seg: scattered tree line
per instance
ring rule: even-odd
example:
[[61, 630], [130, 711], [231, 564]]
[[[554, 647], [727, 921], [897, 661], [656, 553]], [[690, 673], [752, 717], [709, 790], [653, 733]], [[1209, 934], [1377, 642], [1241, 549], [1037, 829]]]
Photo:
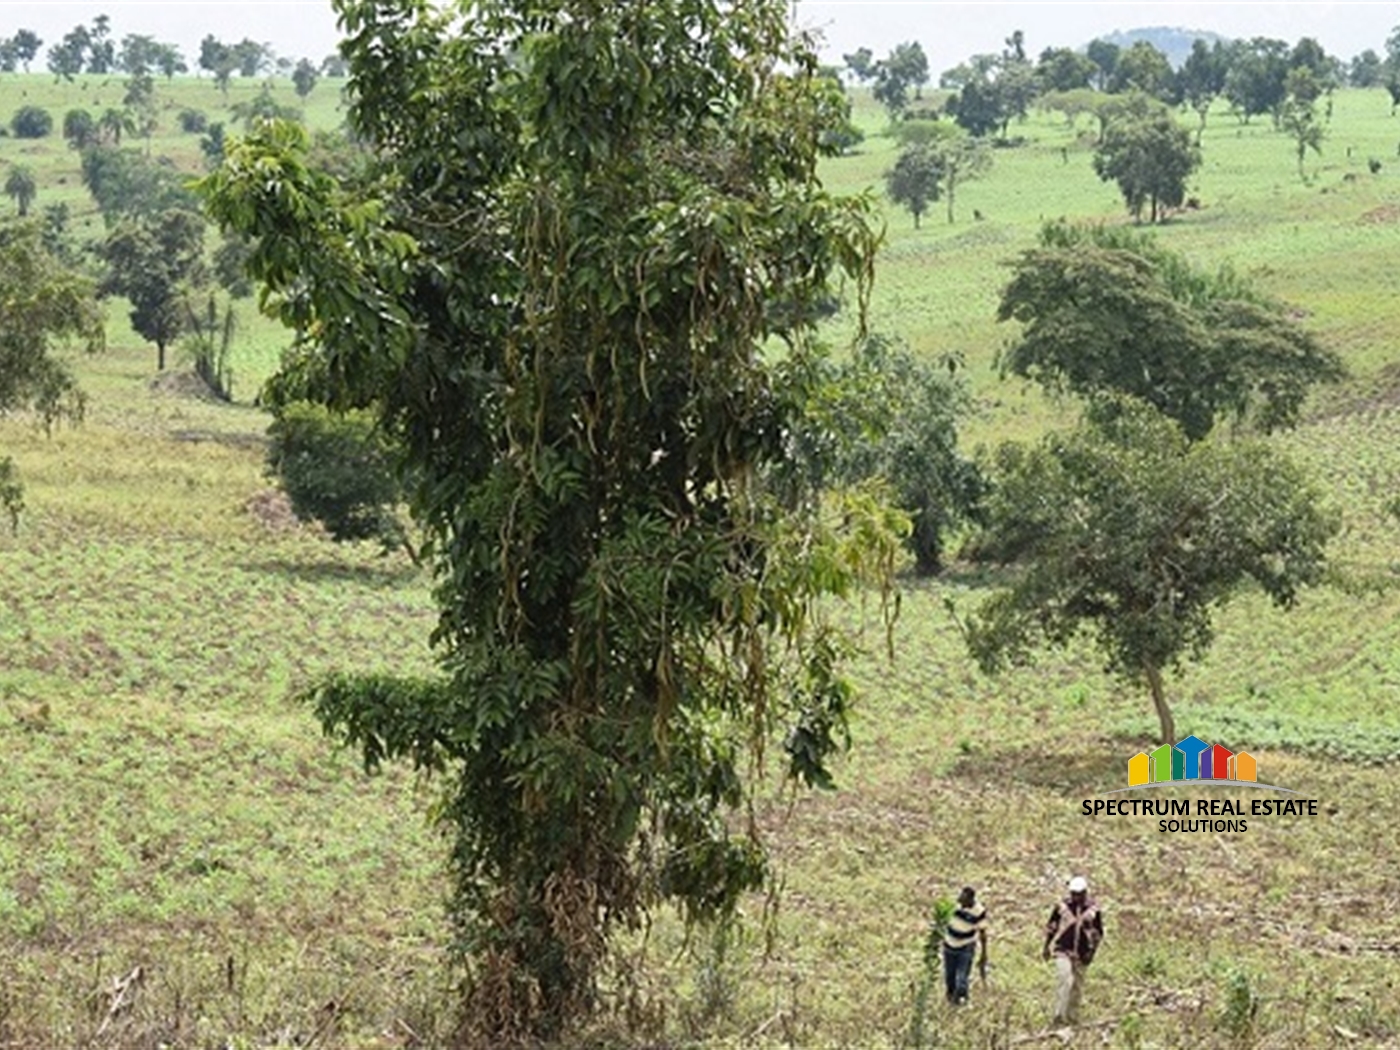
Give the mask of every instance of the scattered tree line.
[[[916, 105], [929, 74], [926, 58], [917, 42], [902, 43], [878, 61], [867, 47], [842, 57], [853, 79], [870, 83], [873, 97], [887, 108], [902, 149], [884, 178], [888, 197], [910, 211], [917, 228], [930, 204], [946, 196], [949, 222], [954, 221], [954, 191], [958, 182], [984, 173], [991, 157], [974, 144], [1011, 145], [1010, 124], [1026, 117], [1031, 105], [1063, 113], [1070, 122], [1087, 113], [1099, 122], [1092, 161], [1097, 175], [1118, 185], [1131, 215], [1155, 223], [1185, 203], [1187, 182], [1200, 163], [1200, 144], [1212, 106], [1222, 97], [1242, 123], [1264, 114], [1292, 141], [1299, 179], [1307, 180], [1307, 153], [1321, 153], [1332, 111], [1331, 95], [1341, 83], [1386, 84], [1394, 107], [1400, 104], [1400, 26], [1387, 39], [1385, 59], [1366, 51], [1347, 67], [1309, 37], [1293, 44], [1265, 37], [1234, 41], [1196, 39], [1178, 70], [1155, 45], [1142, 39], [1125, 48], [1102, 39], [1091, 42], [1082, 53], [1066, 48], [1048, 48], [1032, 63], [1020, 30], [1008, 37], [1000, 54], [978, 54], [942, 74], [938, 85], [946, 93], [941, 106]], [[1198, 116], [1194, 137], [1180, 126], [1175, 112], [1188, 107]]]
[[[191, 70], [179, 46], [144, 34], [129, 34], [116, 41], [109, 16], [101, 13], [90, 22], [77, 24], [47, 50], [46, 64], [56, 79], [70, 80], [82, 74], [162, 75], [167, 80]], [[345, 76], [345, 61], [337, 54], [328, 55], [318, 64], [305, 57], [297, 61], [275, 55], [270, 45], [245, 38], [235, 43], [225, 43], [209, 33], [201, 42], [196, 69], [209, 73], [225, 91], [233, 75], [251, 79], [274, 71], [291, 77], [303, 98], [321, 76], [337, 78]], [[30, 71], [30, 64], [39, 54], [44, 42], [33, 30], [21, 28], [8, 38], [0, 38], [0, 72]]]
[[[1045, 48], [1033, 62], [1027, 53], [1023, 32], [1014, 32], [1000, 53], [977, 54], [941, 74], [938, 87], [947, 93], [943, 110], [968, 132], [979, 138], [995, 132], [1004, 140], [1010, 122], [1024, 117], [1036, 99], [1052, 110], [1064, 105], [1091, 108], [1094, 95], [1141, 93], [1172, 107], [1189, 106], [1204, 117], [1214, 99], [1224, 98], [1242, 123], [1262, 114], [1281, 122], [1289, 98], [1301, 95], [1326, 96], [1340, 86], [1386, 87], [1394, 107], [1400, 104], [1400, 25], [1386, 40], [1383, 57], [1370, 48], [1346, 62], [1328, 54], [1315, 39], [1304, 37], [1294, 45], [1268, 36], [1229, 41], [1196, 39], [1181, 66], [1175, 69], [1165, 53], [1144, 39], [1125, 47], [1097, 38], [1081, 52], [1065, 47]], [[868, 47], [843, 56], [846, 70], [855, 81], [870, 84], [873, 95], [896, 120], [905, 116], [930, 78], [922, 46], [912, 41], [897, 45], [885, 59], [876, 60]], [[1303, 70], [1313, 85], [1289, 84]]]

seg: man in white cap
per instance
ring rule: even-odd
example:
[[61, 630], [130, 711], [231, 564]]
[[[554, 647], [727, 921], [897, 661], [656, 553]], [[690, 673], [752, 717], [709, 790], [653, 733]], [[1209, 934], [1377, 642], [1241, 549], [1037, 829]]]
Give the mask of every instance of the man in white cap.
[[1046, 934], [1042, 957], [1047, 960], [1054, 956], [1057, 976], [1055, 1008], [1055, 1023], [1076, 1023], [1085, 974], [1103, 938], [1102, 915], [1097, 903], [1089, 897], [1087, 879], [1077, 874], [1067, 882], [1068, 896], [1054, 906], [1046, 927]]

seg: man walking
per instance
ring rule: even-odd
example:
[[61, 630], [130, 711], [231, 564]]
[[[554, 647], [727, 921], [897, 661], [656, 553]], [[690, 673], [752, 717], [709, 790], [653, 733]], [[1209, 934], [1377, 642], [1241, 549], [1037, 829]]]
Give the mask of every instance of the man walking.
[[943, 940], [943, 964], [946, 994], [949, 1004], [960, 1005], [966, 1002], [969, 996], [970, 976], [978, 942], [981, 946], [980, 967], [981, 979], [986, 980], [987, 954], [986, 911], [984, 906], [977, 903], [974, 888], [965, 886], [960, 893], [957, 906], [948, 921]]
[[1055, 1023], [1076, 1023], [1081, 999], [1085, 973], [1103, 938], [1102, 916], [1098, 904], [1088, 896], [1087, 879], [1077, 875], [1068, 880], [1068, 896], [1054, 906], [1047, 924], [1042, 957], [1047, 960], [1054, 954], [1056, 971]]

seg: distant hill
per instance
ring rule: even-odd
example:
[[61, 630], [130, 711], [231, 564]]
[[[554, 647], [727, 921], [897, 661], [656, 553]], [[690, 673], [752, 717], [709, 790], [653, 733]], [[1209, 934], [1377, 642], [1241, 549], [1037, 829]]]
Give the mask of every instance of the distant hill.
[[1125, 49], [1140, 40], [1145, 40], [1164, 53], [1174, 68], [1179, 68], [1190, 54], [1194, 40], [1203, 39], [1209, 47], [1216, 41], [1228, 42], [1228, 38], [1210, 31], [1158, 26], [1121, 31], [1103, 35], [1099, 38]]

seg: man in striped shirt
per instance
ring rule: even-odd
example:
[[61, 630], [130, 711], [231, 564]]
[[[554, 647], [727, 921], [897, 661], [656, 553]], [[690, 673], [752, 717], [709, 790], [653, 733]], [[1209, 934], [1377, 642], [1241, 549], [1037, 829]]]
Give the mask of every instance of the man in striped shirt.
[[968, 1000], [971, 969], [979, 940], [981, 945], [980, 970], [982, 978], [986, 977], [987, 955], [986, 912], [984, 906], [976, 902], [975, 891], [970, 887], [964, 887], [959, 896], [958, 905], [949, 919], [944, 935], [943, 948], [943, 965], [947, 998], [952, 1005], [961, 1005]]

